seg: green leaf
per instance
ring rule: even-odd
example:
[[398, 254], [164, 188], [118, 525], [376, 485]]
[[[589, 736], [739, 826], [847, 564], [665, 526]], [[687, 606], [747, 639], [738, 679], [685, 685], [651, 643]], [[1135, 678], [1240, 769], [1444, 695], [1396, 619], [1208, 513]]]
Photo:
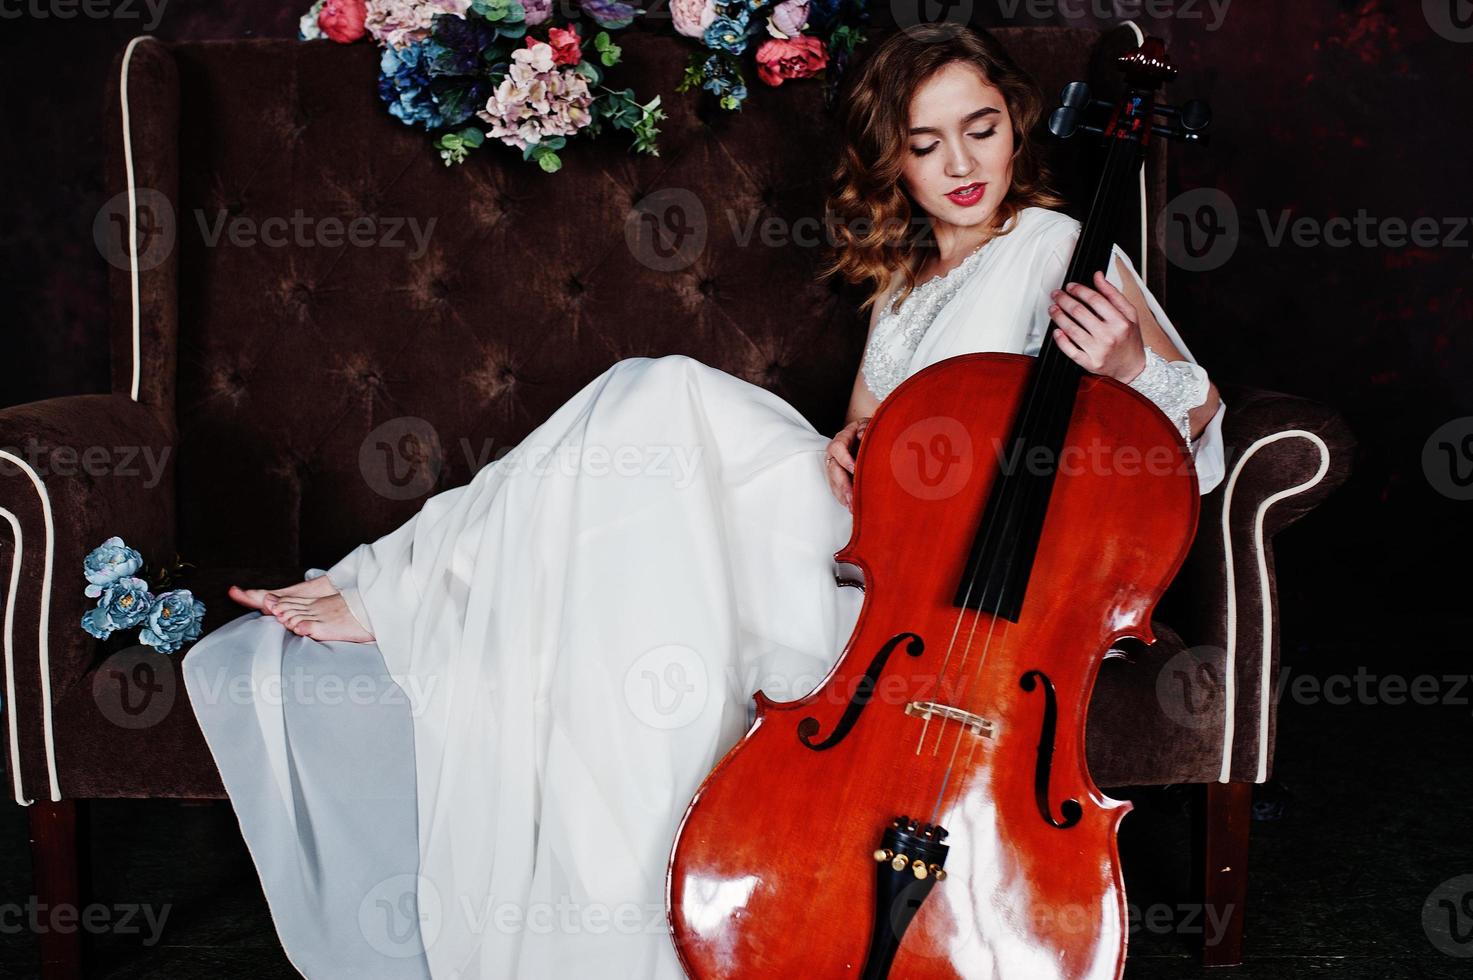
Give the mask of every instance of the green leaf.
[[551, 173], [557, 172], [561, 167], [561, 161], [556, 152], [542, 144], [538, 149], [536, 156], [537, 163], [544, 172]]

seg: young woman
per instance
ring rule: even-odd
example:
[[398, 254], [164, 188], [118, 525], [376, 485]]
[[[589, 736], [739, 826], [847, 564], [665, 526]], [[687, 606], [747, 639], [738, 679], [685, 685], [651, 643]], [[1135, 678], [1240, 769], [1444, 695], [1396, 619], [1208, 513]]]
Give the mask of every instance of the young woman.
[[[775, 394], [685, 356], [626, 358], [592, 380], [505, 457], [485, 467], [466, 485], [434, 495], [410, 521], [303, 582], [276, 590], [234, 589], [231, 595], [254, 610], [202, 639], [184, 662], [189, 694], [239, 816], [288, 957], [307, 976], [478, 978], [680, 978], [664, 919], [664, 876], [674, 831], [699, 781], [746, 729], [755, 690], [779, 700], [803, 696], [826, 675], [854, 628], [862, 593], [836, 585], [833, 556], [850, 538], [854, 458], [867, 421], [903, 378], [946, 357], [976, 351], [1039, 352], [1049, 321], [1061, 327], [1050, 340], [1086, 369], [1135, 386], [1159, 405], [1189, 440], [1204, 494], [1222, 479], [1221, 399], [1118, 246], [1109, 275], [1058, 293], [1080, 224], [1060, 211], [1030, 134], [1043, 108], [1039, 93], [992, 37], [954, 24], [902, 31], [875, 45], [848, 80], [832, 210], [841, 236], [833, 273], [873, 285], [869, 337], [842, 431], [829, 439]], [[359, 671], [397, 680], [406, 708], [222, 696], [233, 681]]]

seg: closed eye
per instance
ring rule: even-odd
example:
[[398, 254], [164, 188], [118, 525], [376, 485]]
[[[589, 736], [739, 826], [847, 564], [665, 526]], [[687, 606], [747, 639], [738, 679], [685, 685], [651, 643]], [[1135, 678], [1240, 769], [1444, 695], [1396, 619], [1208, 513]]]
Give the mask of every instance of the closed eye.
[[[939, 141], [924, 148], [911, 148], [912, 153], [916, 156], [924, 156], [930, 153], [939, 145]], [[967, 134], [978, 139], [985, 139], [994, 135], [997, 131], [997, 126], [985, 132]]]

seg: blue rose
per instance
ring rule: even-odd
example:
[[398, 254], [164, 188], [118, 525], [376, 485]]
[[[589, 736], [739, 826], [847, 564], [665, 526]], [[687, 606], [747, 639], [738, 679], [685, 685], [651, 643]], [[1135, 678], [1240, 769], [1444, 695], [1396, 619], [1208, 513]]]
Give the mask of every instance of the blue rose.
[[139, 624], [149, 615], [154, 598], [148, 591], [148, 582], [128, 575], [100, 588], [101, 598], [97, 606], [82, 616], [82, 626], [88, 633], [100, 639], [106, 639], [114, 630], [130, 628]]
[[140, 641], [165, 653], [177, 652], [184, 643], [197, 639], [202, 633], [202, 621], [205, 611], [204, 604], [195, 599], [188, 589], [179, 589], [162, 593], [156, 596], [148, 615], [146, 624], [139, 634]]
[[727, 16], [718, 16], [712, 20], [704, 32], [702, 38], [703, 43], [709, 47], [727, 51], [733, 54], [741, 54], [747, 46], [747, 25], [744, 19], [740, 20]]
[[86, 596], [95, 598], [102, 595], [103, 587], [123, 578], [133, 576], [143, 565], [143, 559], [138, 551], [126, 545], [121, 537], [112, 536], [91, 552], [84, 559], [84, 575], [89, 584], [85, 591]]

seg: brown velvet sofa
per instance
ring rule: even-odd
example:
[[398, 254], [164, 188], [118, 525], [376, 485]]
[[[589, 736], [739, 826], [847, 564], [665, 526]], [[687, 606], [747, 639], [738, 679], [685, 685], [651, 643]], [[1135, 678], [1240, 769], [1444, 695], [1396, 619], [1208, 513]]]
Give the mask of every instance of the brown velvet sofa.
[[[673, 91], [689, 48], [669, 35], [632, 31], [622, 37], [628, 69], [611, 81], [664, 99], [660, 157], [634, 157], [621, 133], [565, 152], [563, 172], [548, 176], [513, 152], [487, 148], [458, 168], [443, 167], [424, 135], [389, 118], [374, 93], [375, 49], [277, 40], [130, 44], [108, 99], [109, 195], [98, 243], [113, 265], [113, 391], [57, 398], [0, 411], [0, 447], [40, 444], [41, 457], [0, 456], [0, 584], [5, 589], [6, 767], [13, 798], [30, 809], [39, 899], [77, 901], [77, 804], [96, 797], [223, 798], [224, 790], [184, 695], [179, 657], [135, 656], [83, 633], [82, 556], [108, 536], [120, 535], [151, 559], [179, 554], [196, 566], [190, 585], [207, 606], [207, 630], [243, 612], [224, 596], [228, 583], [287, 584], [402, 523], [431, 492], [461, 484], [618, 358], [684, 352], [779, 393], [826, 432], [839, 428], [866, 331], [857, 289], [814, 284], [824, 251], [814, 245], [834, 131], [817, 83], [760, 90], [738, 115]], [[1103, 667], [1089, 715], [1088, 758], [1100, 786], [1204, 784], [1206, 901], [1231, 912], [1231, 926], [1205, 959], [1222, 965], [1240, 960], [1250, 788], [1272, 771], [1276, 704], [1267, 694], [1279, 656], [1272, 539], [1345, 480], [1355, 442], [1334, 410], [1299, 398], [1235, 386], [1223, 377], [1229, 478], [1203, 501], [1197, 546], [1158, 612], [1155, 646], [1127, 645]], [[222, 221], [294, 216], [436, 221], [422, 255], [402, 230], [403, 246], [237, 245], [209, 234]], [[1077, 77], [1100, 79], [1105, 56], [1130, 41], [1128, 29], [1015, 28], [997, 33], [1050, 95]], [[662, 190], [705, 212], [704, 243], [683, 266], [662, 269], [629, 245], [648, 196]], [[1166, 262], [1153, 235], [1141, 235], [1139, 207], [1129, 207], [1118, 237], [1166, 304]], [[1091, 189], [1090, 152], [1068, 143], [1054, 152], [1062, 186], [1079, 203]], [[78, 975], [78, 933], [42, 936], [46, 977]], [[1166, 199], [1166, 146], [1158, 141], [1145, 166], [1146, 216], [1152, 222]], [[807, 239], [742, 235], [750, 220], [810, 229]], [[107, 227], [127, 228], [130, 208], [136, 225], [137, 259]], [[107, 466], [63, 465], [102, 446]], [[1188, 340], [1214, 324], [1182, 323]], [[152, 480], [144, 450], [164, 465]], [[402, 438], [432, 429], [439, 441]]]

